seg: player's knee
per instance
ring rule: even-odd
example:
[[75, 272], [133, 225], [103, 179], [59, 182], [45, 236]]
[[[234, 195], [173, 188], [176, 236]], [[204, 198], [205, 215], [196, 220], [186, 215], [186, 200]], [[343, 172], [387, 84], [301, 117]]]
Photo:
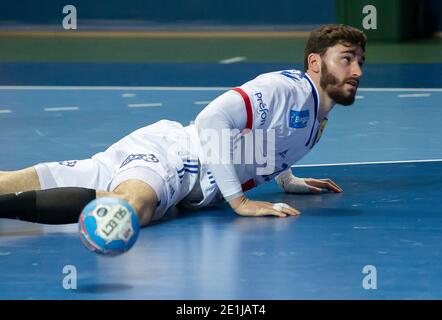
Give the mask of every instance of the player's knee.
[[119, 187], [110, 193], [112, 195], [121, 198], [128, 202], [133, 208], [135, 210], [140, 221], [140, 226], [146, 226], [152, 219], [154, 212], [156, 208], [156, 195], [149, 192], [144, 193], [140, 192], [132, 192], [131, 188]]
[[152, 201], [146, 197], [126, 195], [124, 198], [133, 208], [137, 214], [138, 218], [139, 218], [140, 224], [142, 227], [148, 225], [152, 218], [154, 213], [155, 208], [154, 207]]

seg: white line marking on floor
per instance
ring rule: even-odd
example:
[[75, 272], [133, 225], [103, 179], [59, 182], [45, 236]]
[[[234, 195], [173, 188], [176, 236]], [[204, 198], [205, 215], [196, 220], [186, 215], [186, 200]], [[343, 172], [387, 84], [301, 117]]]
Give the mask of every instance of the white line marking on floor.
[[35, 131], [39, 136], [43, 137], [46, 135], [42, 133], [42, 132], [37, 129]]
[[97, 91], [124, 91], [128, 90], [137, 91], [222, 91], [231, 89], [233, 87], [175, 87], [153, 86], [136, 86], [132, 87], [130, 86], [0, 86], [0, 90], [65, 90], [80, 90], [84, 91], [88, 90]]
[[364, 96], [356, 95], [356, 97], [354, 98], [359, 99], [364, 99]]
[[359, 162], [341, 163], [319, 164], [294, 165], [291, 167], [295, 167], [299, 168], [304, 167], [317, 167], [336, 166], [340, 166], [361, 165], [365, 165], [386, 164], [396, 164], [417, 163], [421, 163], [438, 162], [442, 162], [442, 159], [425, 159], [423, 160], [407, 160], [389, 161], [385, 161], [363, 162]]
[[67, 111], [74, 111], [79, 110], [79, 107], [71, 106], [73, 107], [56, 107], [48, 108], [44, 108], [44, 111], [50, 112]]
[[[93, 86], [0, 86], [0, 90], [97, 90], [124, 91], [128, 90], [139, 91], [217, 91], [228, 90], [232, 88], [232, 86], [228, 87], [179, 87], [169, 86], [171, 87], [163, 86]], [[359, 88], [358, 91], [365, 92], [408, 92], [412, 91], [419, 92], [442, 92], [442, 88]]]
[[367, 92], [404, 92], [408, 91], [425, 92], [442, 92], [442, 88], [359, 88], [358, 91]]
[[136, 94], [132, 93], [125, 93], [121, 95], [123, 98], [132, 98], [136, 96]]
[[432, 95], [429, 93], [423, 93], [421, 94], [399, 94], [398, 97], [401, 98], [406, 98], [423, 97], [428, 97]]
[[12, 110], [8, 109], [0, 109], [0, 114], [12, 113]]
[[197, 105], [207, 105], [212, 102], [210, 101], [194, 101], [194, 104]]
[[140, 103], [138, 104], [129, 104], [128, 107], [131, 108], [135, 108], [152, 107], [158, 107], [162, 106], [162, 103]]
[[246, 60], [246, 57], [245, 57], [237, 56], [239, 57], [235, 57], [224, 59], [218, 62], [221, 64], [231, 64], [239, 62]]

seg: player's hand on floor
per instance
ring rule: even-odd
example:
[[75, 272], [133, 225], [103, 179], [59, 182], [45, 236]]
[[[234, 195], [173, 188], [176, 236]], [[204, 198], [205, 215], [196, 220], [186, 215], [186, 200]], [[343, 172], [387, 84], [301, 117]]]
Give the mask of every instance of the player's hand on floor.
[[310, 193], [319, 194], [323, 192], [323, 188], [336, 193], [340, 193], [343, 192], [343, 189], [339, 187], [336, 183], [329, 179], [321, 179], [305, 178], [304, 181], [306, 184], [308, 188]]
[[285, 192], [295, 194], [318, 194], [322, 193], [325, 189], [328, 191], [339, 193], [344, 191], [336, 183], [329, 179], [324, 179], [302, 178], [294, 176], [291, 171], [288, 171], [283, 173], [276, 177], [276, 181], [278, 184]]
[[276, 216], [281, 217], [292, 216], [296, 216], [300, 214], [300, 212], [286, 204], [282, 203], [275, 203], [260, 201], [254, 201], [242, 196], [241, 197], [234, 199], [229, 202], [234, 211], [238, 214], [242, 216]]

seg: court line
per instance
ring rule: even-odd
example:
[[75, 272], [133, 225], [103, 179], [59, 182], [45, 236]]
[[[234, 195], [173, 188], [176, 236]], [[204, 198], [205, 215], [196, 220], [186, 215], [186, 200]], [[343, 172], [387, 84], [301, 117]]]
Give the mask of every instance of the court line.
[[426, 92], [426, 91], [433, 92], [442, 92], [442, 88], [359, 88], [358, 91], [373, 92], [400, 92], [407, 91]]
[[420, 94], [399, 94], [398, 97], [401, 98], [407, 98], [424, 97], [429, 97], [432, 95], [429, 93], [422, 93]]
[[434, 159], [412, 160], [403, 160], [383, 161], [361, 162], [338, 163], [319, 164], [315, 164], [293, 165], [291, 167], [297, 168], [308, 167], [318, 167], [339, 166], [364, 165], [388, 164], [397, 164], [418, 163], [425, 163], [438, 162], [442, 162], [442, 158], [440, 159]]
[[233, 87], [173, 87], [151, 86], [86, 86], [20, 86], [0, 86], [0, 90], [65, 90], [91, 90], [114, 91], [124, 90], [141, 91], [214, 91], [229, 90]]
[[132, 98], [136, 96], [136, 94], [132, 93], [126, 93], [122, 94], [122, 97], [125, 98]]
[[43, 137], [46, 135], [44, 134], [40, 131], [41, 130], [36, 129], [35, 131], [39, 136]]
[[194, 101], [194, 104], [197, 105], [206, 105], [212, 102], [213, 101]]
[[162, 103], [140, 103], [138, 104], [128, 104], [128, 107], [131, 108], [135, 108], [152, 107], [158, 107], [162, 106]]
[[[0, 86], [0, 90], [116, 90], [151, 91], [213, 91], [228, 90], [234, 87], [192, 87], [156, 86], [44, 86], [8, 85]], [[358, 91], [367, 92], [406, 92], [410, 91], [421, 92], [442, 92], [442, 88], [359, 88]]]
[[75, 107], [75, 106], [73, 107], [60, 107], [48, 108], [44, 108], [44, 111], [50, 112], [65, 111], [74, 111], [79, 110], [79, 107]]
[[246, 60], [246, 57], [238, 56], [237, 57], [227, 58], [219, 61], [220, 64], [231, 64], [239, 62]]
[[12, 110], [8, 109], [0, 109], [0, 112], [1, 114], [12, 113]]

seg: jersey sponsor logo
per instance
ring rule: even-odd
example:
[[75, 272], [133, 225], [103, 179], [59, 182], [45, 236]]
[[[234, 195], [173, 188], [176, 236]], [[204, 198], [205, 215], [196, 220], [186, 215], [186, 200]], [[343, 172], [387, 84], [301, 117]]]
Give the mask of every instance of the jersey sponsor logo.
[[261, 92], [255, 93], [255, 94], [258, 104], [258, 112], [260, 116], [260, 124], [261, 126], [264, 125], [269, 112], [269, 110], [266, 105], [263, 101]]
[[77, 161], [73, 160], [65, 160], [67, 161], [63, 161], [59, 162], [59, 164], [64, 166], [73, 167], [76, 165]]
[[128, 164], [129, 163], [136, 160], [142, 160], [146, 162], [158, 163], [159, 161], [157, 158], [154, 154], [131, 154], [126, 158], [120, 167], [121, 168]]
[[306, 127], [309, 120], [309, 110], [298, 111], [294, 110], [290, 110], [290, 114], [289, 125], [290, 128], [294, 128], [298, 129]]

